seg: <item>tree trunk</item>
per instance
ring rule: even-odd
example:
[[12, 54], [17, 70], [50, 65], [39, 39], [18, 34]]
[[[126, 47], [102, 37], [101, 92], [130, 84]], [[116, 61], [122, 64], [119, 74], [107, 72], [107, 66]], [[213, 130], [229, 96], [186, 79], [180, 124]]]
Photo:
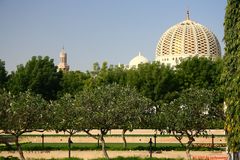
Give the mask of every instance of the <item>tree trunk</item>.
[[71, 158], [71, 145], [72, 141], [71, 140], [71, 136], [69, 136], [68, 143], [68, 158]]
[[192, 147], [192, 145], [195, 140], [193, 137], [188, 134], [187, 135], [189, 140], [186, 146], [186, 152], [188, 159], [191, 159], [191, 156], [190, 151]]
[[191, 160], [190, 148], [189, 150], [189, 147], [186, 151], [187, 159]]
[[128, 148], [127, 147], [127, 143], [126, 139], [125, 134], [127, 130], [128, 129], [123, 129], [122, 134], [122, 136], [124, 144], [123, 145], [124, 149]]
[[100, 137], [101, 135], [100, 139], [102, 144], [102, 150], [103, 154], [106, 159], [109, 159], [109, 157], [105, 147], [105, 141], [103, 136], [105, 136], [101, 133]]
[[25, 158], [23, 154], [23, 152], [21, 148], [21, 145], [19, 143], [19, 136], [16, 136], [16, 138], [15, 143], [20, 156], [20, 158], [21, 160], [25, 160]]

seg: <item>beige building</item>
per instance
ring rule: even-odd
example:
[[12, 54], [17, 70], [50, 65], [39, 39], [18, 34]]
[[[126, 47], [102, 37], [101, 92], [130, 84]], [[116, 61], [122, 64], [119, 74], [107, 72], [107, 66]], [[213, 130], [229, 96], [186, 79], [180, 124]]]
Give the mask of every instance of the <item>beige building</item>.
[[68, 64], [67, 63], [67, 54], [64, 49], [64, 47], [63, 47], [60, 53], [60, 62], [58, 66], [58, 70], [67, 71], [69, 71], [69, 67], [70, 68]]
[[209, 29], [202, 25], [198, 23], [191, 20], [188, 11], [186, 20], [179, 23], [171, 27], [163, 34], [158, 43], [156, 49], [156, 54], [155, 52], [156, 57], [155, 61], [158, 61], [167, 65], [174, 66], [180, 63], [184, 58], [196, 56], [203, 57], [215, 58], [221, 56], [221, 49], [218, 41], [216, 37]]

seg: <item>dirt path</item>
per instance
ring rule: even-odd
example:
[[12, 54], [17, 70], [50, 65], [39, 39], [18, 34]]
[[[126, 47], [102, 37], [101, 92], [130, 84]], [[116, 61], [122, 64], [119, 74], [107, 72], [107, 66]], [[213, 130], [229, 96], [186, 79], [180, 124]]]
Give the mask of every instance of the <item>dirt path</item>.
[[[48, 159], [53, 158], [64, 158], [68, 157], [68, 152], [66, 151], [35, 151], [31, 152], [24, 152], [24, 154], [27, 159], [40, 158], [44, 158]], [[110, 158], [119, 157], [117, 156], [128, 157], [149, 157], [149, 152], [147, 151], [108, 151]], [[194, 157], [211, 157], [211, 160], [225, 160], [227, 156], [226, 152], [221, 152], [201, 151], [192, 151], [191, 154]], [[72, 157], [75, 157], [82, 158], [85, 160], [90, 159], [99, 158], [103, 157], [102, 152], [100, 151], [72, 151], [71, 153]], [[186, 153], [182, 151], [165, 151], [161, 152], [157, 152], [153, 153], [152, 157], [165, 158], [186, 158]], [[18, 152], [9, 152], [3, 151], [5, 152], [0, 152], [0, 156], [5, 156], [3, 157], [12, 156], [19, 157]]]

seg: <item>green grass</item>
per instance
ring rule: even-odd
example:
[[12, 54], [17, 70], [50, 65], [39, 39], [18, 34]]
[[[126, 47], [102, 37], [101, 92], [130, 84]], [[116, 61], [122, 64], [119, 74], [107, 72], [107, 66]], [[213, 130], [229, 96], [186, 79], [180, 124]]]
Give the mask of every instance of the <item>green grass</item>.
[[[25, 143], [21, 145], [23, 150], [28, 151], [38, 151], [45, 150], [49, 151], [54, 150], [68, 150], [68, 144], [66, 143], [45, 143], [43, 148], [41, 143]], [[128, 143], [128, 145], [126, 149], [123, 148], [123, 144], [121, 143], [107, 143], [106, 145], [106, 149], [109, 150], [149, 150], [149, 144], [143, 143]], [[155, 146], [157, 147], [152, 147], [153, 150], [160, 151], [158, 150], [167, 151], [175, 150], [178, 151], [184, 151], [185, 149], [178, 143], [159, 143]], [[73, 143], [71, 146], [71, 150], [101, 150], [101, 146], [98, 147], [96, 143]], [[201, 145], [197, 147], [192, 148], [191, 150], [203, 151], [216, 150], [224, 150], [224, 148], [225, 144], [221, 144], [220, 143], [221, 147], [218, 146], [214, 148], [209, 147], [207, 147], [212, 145], [210, 144], [207, 146], [203, 146]], [[5, 151], [16, 150], [16, 146], [14, 145], [13, 144], [11, 149], [6, 147], [7, 146], [0, 146], [0, 151]]]

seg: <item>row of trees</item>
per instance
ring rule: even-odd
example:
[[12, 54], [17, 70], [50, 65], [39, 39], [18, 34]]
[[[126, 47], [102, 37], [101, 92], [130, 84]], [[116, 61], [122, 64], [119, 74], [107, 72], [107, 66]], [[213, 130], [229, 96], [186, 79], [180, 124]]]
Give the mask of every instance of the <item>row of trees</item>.
[[42, 57], [34, 57], [25, 64], [17, 66], [17, 70], [8, 75], [5, 69], [4, 62], [0, 60], [0, 88], [4, 88], [14, 94], [28, 90], [41, 95], [47, 100], [54, 100], [66, 93], [74, 94], [86, 88], [116, 83], [125, 86], [129, 85], [148, 98], [157, 103], [168, 102], [177, 97], [177, 93], [191, 87], [196, 87], [216, 90], [219, 94], [218, 99], [222, 100], [223, 98], [220, 87], [220, 79], [223, 61], [220, 59], [213, 61], [209, 59], [196, 57], [188, 59], [177, 66], [174, 69], [155, 62], [151, 64], [146, 64], [140, 65], [138, 69], [132, 69], [128, 70], [121, 66], [108, 66], [105, 61], [100, 68], [98, 63], [93, 64], [93, 70], [85, 72], [75, 71], [65, 72], [67, 73], [57, 72], [57, 67], [54, 65], [53, 60], [48, 57]]
[[[67, 94], [56, 100], [52, 101], [47, 101], [39, 95], [34, 94], [29, 91], [14, 95], [9, 92], [2, 90], [0, 97], [0, 127], [3, 133], [10, 134], [15, 136], [15, 142], [21, 158], [25, 159], [19, 143], [19, 138], [22, 134], [27, 132], [48, 130], [63, 131], [69, 133], [69, 141], [71, 141], [71, 136], [80, 131], [87, 133], [90, 136], [101, 141], [102, 145], [102, 150], [106, 158], [109, 158], [105, 148], [105, 142], [104, 137], [111, 129], [122, 129], [124, 146], [126, 147], [125, 131], [140, 128], [147, 128], [154, 129], [173, 134], [186, 150], [188, 154], [195, 137], [204, 134], [206, 129], [211, 127], [213, 122], [221, 118], [215, 114], [220, 111], [214, 102], [214, 92], [211, 90], [196, 88], [191, 88], [183, 91], [178, 98], [172, 101], [168, 104], [166, 103], [160, 106], [155, 104], [152, 100], [143, 96], [135, 89], [128, 86], [123, 86], [115, 84], [105, 85], [93, 88], [85, 88], [84, 90], [73, 95]], [[99, 130], [99, 135], [93, 135], [90, 131], [94, 129]], [[188, 136], [188, 144], [182, 143], [183, 136]]]
[[[189, 151], [196, 135], [203, 134], [206, 128], [223, 128], [224, 117], [222, 103], [223, 105], [223, 95], [221, 91], [220, 79], [222, 68], [222, 59], [214, 61], [209, 59], [196, 57], [188, 59], [184, 61], [174, 69], [157, 63], [147, 64], [140, 65], [138, 69], [133, 69], [127, 70], [122, 66], [109, 66], [104, 62], [100, 68], [99, 63], [94, 63], [92, 71], [82, 72], [78, 71], [62, 72], [57, 72], [57, 68], [49, 57], [33, 57], [24, 65], [19, 65], [16, 71], [8, 75], [5, 69], [4, 61], [0, 61], [0, 81], [2, 90], [1, 111], [1, 117], [3, 120], [0, 127], [4, 132], [16, 136], [16, 144], [22, 158], [24, 158], [17, 138], [24, 133], [41, 129], [40, 131], [46, 130], [67, 131], [70, 137], [78, 131], [84, 131], [92, 137], [101, 140], [104, 154], [107, 158], [108, 157], [105, 147], [104, 137], [110, 129], [123, 129], [123, 138], [125, 148], [126, 144], [125, 134], [127, 130], [131, 130], [135, 128], [148, 128], [155, 129], [174, 134], [177, 139], [181, 142], [183, 136], [187, 136], [190, 141], [186, 144], [180, 143]], [[100, 136], [90, 134], [92, 129], [99, 129]]]

